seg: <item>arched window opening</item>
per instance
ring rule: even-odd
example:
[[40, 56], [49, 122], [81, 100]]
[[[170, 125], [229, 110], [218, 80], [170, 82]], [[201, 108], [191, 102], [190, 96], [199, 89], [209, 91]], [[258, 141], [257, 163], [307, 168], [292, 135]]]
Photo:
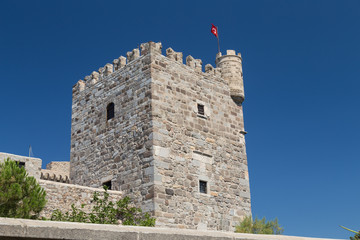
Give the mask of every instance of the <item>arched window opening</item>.
[[114, 103], [109, 103], [107, 107], [107, 120], [109, 120], [113, 118], [114, 118]]

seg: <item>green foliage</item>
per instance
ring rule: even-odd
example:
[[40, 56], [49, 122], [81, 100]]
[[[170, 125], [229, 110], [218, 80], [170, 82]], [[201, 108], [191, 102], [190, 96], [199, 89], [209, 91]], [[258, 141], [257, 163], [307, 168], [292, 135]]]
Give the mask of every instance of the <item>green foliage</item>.
[[350, 240], [360, 240], [360, 231], [357, 233], [352, 237], [350, 237]]
[[355, 231], [342, 226], [339, 227], [345, 228], [344, 229], [354, 233], [356, 234], [352, 237], [350, 237], [350, 240], [360, 240], [360, 231], [358, 232]]
[[[74, 204], [71, 205], [72, 211], [69, 211], [64, 214], [59, 210], [57, 209], [52, 213], [51, 220], [54, 221], [59, 221], [78, 222], [87, 222], [88, 217], [87, 216], [87, 215], [83, 210], [76, 208]], [[80, 207], [82, 208], [85, 206], [83, 205]]]
[[253, 221], [251, 216], [246, 216], [236, 227], [236, 228], [235, 232], [240, 233], [244, 233], [265, 234], [282, 234], [283, 230], [283, 228], [279, 226], [277, 218], [275, 220], [271, 221], [266, 221], [265, 217], [261, 219], [256, 218]]
[[130, 202], [130, 197], [126, 197], [116, 202], [117, 207], [116, 212], [117, 218], [121, 220], [123, 225], [129, 225], [150, 226], [155, 226], [155, 218], [149, 217], [151, 216], [147, 213], [143, 214], [141, 209], [139, 208], [131, 207], [129, 206]]
[[51, 220], [56, 221], [60, 221], [81, 222], [86, 223], [109, 224], [117, 224], [120, 222], [124, 225], [154, 226], [155, 226], [155, 218], [150, 217], [148, 213], [143, 214], [141, 208], [132, 207], [130, 198], [126, 197], [117, 201], [115, 204], [111, 201], [109, 201], [109, 194], [106, 187], [104, 187], [105, 191], [102, 197], [98, 192], [94, 193], [92, 202], [94, 203], [91, 213], [88, 214], [82, 210], [85, 205], [82, 205], [80, 210], [73, 205], [71, 211], [63, 213], [59, 210], [55, 210], [51, 216]]
[[3, 163], [0, 163], [0, 216], [3, 217], [17, 218], [36, 219], [38, 218], [39, 214], [46, 204], [46, 192], [39, 185], [34, 177], [28, 176], [25, 169], [20, 167], [18, 163], [7, 158]]
[[114, 203], [110, 201], [109, 203], [109, 194], [106, 187], [104, 187], [105, 191], [103, 195], [103, 198], [100, 198], [98, 193], [96, 191], [93, 196], [93, 201], [94, 205], [92, 211], [89, 215], [89, 219], [91, 223], [106, 224], [117, 224], [118, 222], [117, 218], [116, 217], [116, 210], [114, 207]]

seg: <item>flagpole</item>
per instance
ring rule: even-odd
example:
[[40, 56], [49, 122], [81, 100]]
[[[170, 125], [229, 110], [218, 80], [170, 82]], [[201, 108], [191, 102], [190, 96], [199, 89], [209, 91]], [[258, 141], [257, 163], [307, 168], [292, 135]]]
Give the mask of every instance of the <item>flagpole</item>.
[[218, 27], [212, 24], [212, 26], [211, 30], [212, 34], [213, 34], [217, 37], [218, 47], [218, 51], [220, 54], [220, 47], [219, 40]]
[[218, 51], [220, 54], [220, 50], [219, 37], [219, 29], [217, 25], [217, 33], [218, 47]]

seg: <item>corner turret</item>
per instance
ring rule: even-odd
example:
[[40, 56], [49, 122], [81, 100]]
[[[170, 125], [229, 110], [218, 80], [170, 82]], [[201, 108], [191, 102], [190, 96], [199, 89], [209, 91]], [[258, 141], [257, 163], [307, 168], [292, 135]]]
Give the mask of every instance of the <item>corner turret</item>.
[[243, 82], [242, 63], [241, 53], [236, 54], [235, 50], [227, 50], [227, 55], [222, 56], [220, 51], [217, 55], [215, 63], [217, 68], [221, 68], [221, 77], [228, 83], [230, 90], [230, 94], [233, 100], [238, 104], [242, 104], [245, 98]]

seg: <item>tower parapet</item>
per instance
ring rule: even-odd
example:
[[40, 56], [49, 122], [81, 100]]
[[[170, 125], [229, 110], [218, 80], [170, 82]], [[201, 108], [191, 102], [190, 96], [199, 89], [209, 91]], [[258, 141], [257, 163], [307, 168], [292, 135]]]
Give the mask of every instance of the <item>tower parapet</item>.
[[236, 54], [235, 50], [227, 50], [226, 55], [222, 56], [221, 52], [218, 53], [216, 57], [216, 66], [221, 69], [221, 77], [228, 83], [230, 90], [230, 94], [233, 100], [238, 104], [242, 104], [245, 98], [243, 82], [242, 62], [241, 53]]
[[[232, 98], [237, 104], [241, 104], [244, 99], [244, 92], [242, 70], [242, 59], [240, 53], [236, 54], [235, 50], [227, 50], [227, 55], [222, 56], [219, 52], [216, 57], [216, 67], [214, 67], [210, 64], [205, 65], [205, 71], [203, 71], [203, 63], [201, 59], [196, 59], [189, 54], [185, 59], [185, 65], [195, 70], [196, 73], [200, 74], [204, 73], [208, 75], [217, 77], [217, 81], [224, 81], [228, 84]], [[122, 56], [113, 60], [112, 64], [108, 63], [104, 66], [99, 68], [97, 71], [93, 71], [90, 75], [85, 76], [83, 80], [79, 80], [77, 84], [74, 85], [73, 92], [76, 95], [88, 88], [89, 89], [97, 83], [100, 82], [109, 77], [118, 70], [122, 70], [130, 63], [134, 62], [134, 60], [141, 58], [150, 53], [162, 55], [162, 43], [151, 42], [142, 43], [139, 47], [127, 52], [126, 57]], [[183, 53], [174, 51], [171, 47], [166, 50], [166, 57], [180, 64], [183, 64]]]

